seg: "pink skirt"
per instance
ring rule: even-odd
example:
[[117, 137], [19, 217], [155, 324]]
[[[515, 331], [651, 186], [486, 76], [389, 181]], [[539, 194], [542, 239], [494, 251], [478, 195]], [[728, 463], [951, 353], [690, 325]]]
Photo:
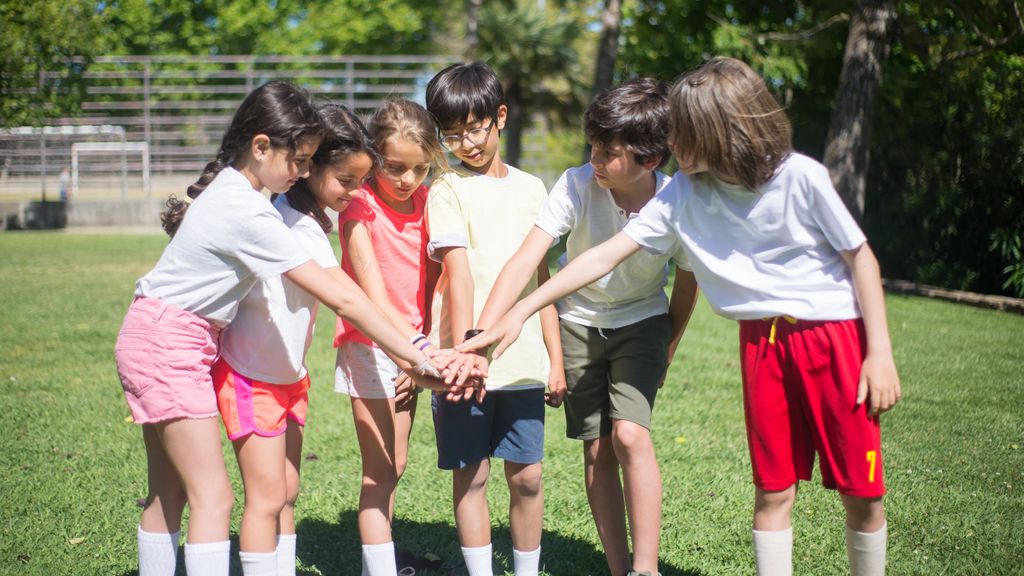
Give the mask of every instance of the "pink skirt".
[[117, 369], [134, 422], [138, 424], [154, 423], [184, 418], [198, 419], [217, 416], [218, 409], [211, 376], [211, 368], [218, 354], [220, 329], [196, 315], [152, 298], [138, 297], [131, 305], [120, 330], [115, 350]]

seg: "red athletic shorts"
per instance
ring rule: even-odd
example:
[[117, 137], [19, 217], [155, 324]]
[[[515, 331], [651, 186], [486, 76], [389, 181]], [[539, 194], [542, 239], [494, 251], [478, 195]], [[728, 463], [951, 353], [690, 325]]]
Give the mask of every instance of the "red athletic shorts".
[[212, 377], [219, 410], [229, 439], [235, 440], [254, 433], [260, 436], [271, 437], [285, 433], [288, 419], [304, 426], [307, 417], [309, 378], [308, 374], [298, 382], [285, 385], [274, 384], [250, 379], [234, 370], [224, 359], [220, 357], [212, 368]]
[[755, 486], [767, 491], [784, 490], [799, 480], [810, 480], [816, 452], [824, 486], [850, 496], [865, 498], [879, 497], [885, 494], [879, 420], [867, 414], [867, 402], [855, 406], [858, 383], [865, 352], [864, 324], [860, 319], [840, 321], [806, 321], [780, 317], [775, 319], [740, 321], [740, 345], [746, 425]]

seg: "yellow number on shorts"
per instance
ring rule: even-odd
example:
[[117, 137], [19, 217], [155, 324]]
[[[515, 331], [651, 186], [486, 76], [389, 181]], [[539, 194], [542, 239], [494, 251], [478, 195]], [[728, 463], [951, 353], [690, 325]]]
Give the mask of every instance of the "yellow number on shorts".
[[873, 450], [866, 453], [866, 459], [869, 463], [870, 467], [869, 470], [868, 479], [870, 483], [874, 482], [875, 473], [877, 458], [877, 452]]

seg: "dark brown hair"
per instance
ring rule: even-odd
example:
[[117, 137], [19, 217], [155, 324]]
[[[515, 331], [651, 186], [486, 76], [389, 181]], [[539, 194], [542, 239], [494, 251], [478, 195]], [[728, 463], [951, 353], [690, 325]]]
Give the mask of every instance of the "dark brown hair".
[[770, 92], [762, 78], [745, 63], [732, 58], [716, 57], [677, 78], [669, 93], [671, 125], [670, 141], [681, 167], [704, 161], [711, 173], [723, 179], [741, 184], [751, 190], [755, 190], [771, 178], [779, 166], [792, 151], [792, 127], [784, 110]]
[[[373, 142], [364, 124], [348, 107], [340, 104], [327, 103], [320, 106], [318, 111], [324, 128], [323, 139], [311, 159], [312, 163], [318, 170], [340, 165], [353, 154], [364, 153], [370, 158], [374, 167], [379, 166], [380, 160], [373, 146]], [[317, 201], [305, 177], [297, 181], [286, 193], [290, 205], [296, 210], [314, 218], [326, 234], [333, 230], [333, 222]]]
[[588, 143], [606, 145], [617, 139], [625, 149], [634, 154], [637, 163], [641, 165], [654, 158], [659, 158], [662, 165], [669, 158], [668, 139], [669, 112], [666, 85], [651, 78], [637, 78], [605, 90], [589, 105], [584, 115], [584, 130]]
[[[236, 161], [248, 152], [253, 138], [260, 134], [268, 135], [272, 147], [294, 152], [299, 144], [306, 139], [319, 137], [322, 131], [320, 119], [307, 94], [296, 86], [284, 81], [271, 81], [257, 88], [247, 95], [235, 113], [214, 160], [207, 164], [200, 178], [186, 190], [189, 199], [196, 199], [223, 169]], [[166, 203], [166, 210], [161, 215], [162, 225], [167, 234], [173, 237], [181, 223], [190, 200], [180, 200], [172, 195]]]

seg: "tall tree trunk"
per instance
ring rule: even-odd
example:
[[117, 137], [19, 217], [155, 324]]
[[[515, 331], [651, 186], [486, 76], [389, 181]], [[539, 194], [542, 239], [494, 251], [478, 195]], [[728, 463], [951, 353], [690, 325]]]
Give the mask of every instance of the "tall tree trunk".
[[513, 166], [519, 167], [522, 145], [522, 138], [525, 120], [528, 116], [526, 111], [521, 87], [518, 80], [513, 80], [505, 90], [505, 98], [508, 109], [504, 134], [505, 142], [505, 154], [503, 158], [505, 162]]
[[[594, 81], [591, 93], [591, 102], [599, 94], [612, 85], [613, 78], [618, 49], [618, 41], [621, 23], [621, 0], [605, 0], [605, 6], [601, 16], [602, 28], [599, 43], [594, 76]], [[584, 162], [589, 161], [591, 144], [587, 143], [584, 148]]]
[[840, 77], [827, 137], [824, 161], [830, 172], [833, 183], [850, 211], [858, 221], [863, 217], [870, 144], [870, 132], [874, 100], [883, 75], [883, 63], [888, 55], [892, 40], [892, 32], [897, 15], [895, 4], [892, 0], [858, 0], [856, 11], [851, 18]]
[[480, 10], [482, 6], [483, 0], [467, 0], [467, 24], [464, 56], [466, 61], [472, 61], [476, 59], [479, 44], [478, 27]]
[[618, 43], [621, 21], [621, 0], [605, 0], [605, 7], [601, 15], [602, 29], [599, 42], [592, 93], [592, 99], [609, 87], [612, 83], [618, 48]]

